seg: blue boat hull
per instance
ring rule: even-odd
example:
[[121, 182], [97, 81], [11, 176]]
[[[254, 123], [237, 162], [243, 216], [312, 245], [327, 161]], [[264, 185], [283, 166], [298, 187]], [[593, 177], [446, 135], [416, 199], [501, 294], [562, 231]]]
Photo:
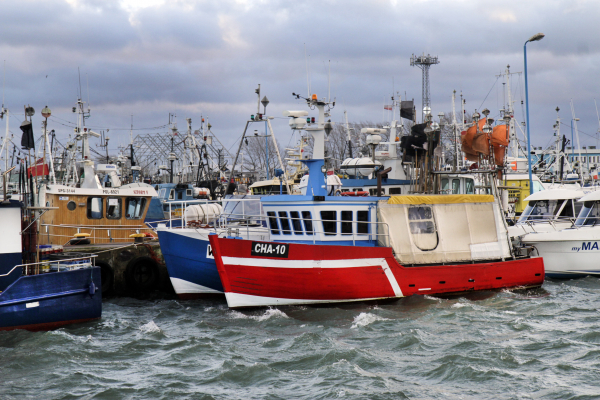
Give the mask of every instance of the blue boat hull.
[[[68, 324], [87, 321], [100, 318], [102, 311], [101, 278], [101, 271], [99, 267], [67, 271], [53, 272], [30, 276], [22, 276], [0, 293], [0, 330], [25, 329], [34, 331], [54, 329]], [[93, 281], [95, 288], [89, 289]]]
[[214, 258], [210, 258], [208, 247], [209, 241], [199, 237], [191, 237], [173, 230], [159, 230], [158, 233], [161, 249], [172, 284], [179, 298], [188, 299], [208, 297], [218, 295], [223, 295], [223, 289]]

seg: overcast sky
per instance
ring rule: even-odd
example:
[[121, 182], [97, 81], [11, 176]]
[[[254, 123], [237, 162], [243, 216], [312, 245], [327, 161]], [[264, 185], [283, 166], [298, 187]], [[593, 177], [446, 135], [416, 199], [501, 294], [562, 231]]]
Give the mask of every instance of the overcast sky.
[[[533, 33], [544, 32], [545, 39], [527, 45], [532, 145], [546, 147], [551, 141], [558, 105], [564, 133], [570, 136], [572, 98], [582, 145], [595, 145], [599, 126], [594, 99], [600, 100], [600, 42], [599, 38], [600, 2], [596, 0], [443, 1], [323, 0], [319, 1], [235, 0], [202, 1], [184, 0], [3, 0], [0, 15], [0, 60], [5, 60], [4, 106], [11, 111], [10, 130], [20, 140], [19, 124], [23, 119], [23, 104], [35, 106], [34, 126], [38, 135], [42, 118], [39, 111], [47, 104], [53, 111], [48, 126], [65, 139], [77, 117], [70, 110], [77, 102], [80, 69], [83, 100], [90, 102], [91, 116], [86, 123], [96, 130], [110, 129], [111, 149], [128, 142], [132, 114], [135, 133], [165, 132], [165, 126], [170, 112], [176, 114], [179, 128], [184, 130], [186, 117], [192, 118], [193, 129], [198, 129], [201, 114], [209, 119], [213, 132], [230, 145], [241, 135], [246, 120], [256, 109], [255, 89], [260, 82], [263, 94], [271, 100], [266, 113], [278, 117], [273, 123], [279, 140], [286, 144], [292, 137], [282, 110], [305, 108], [301, 102], [292, 99], [291, 92], [307, 94], [307, 60], [312, 92], [327, 96], [329, 61], [331, 70], [331, 97], [337, 100], [331, 119], [341, 122], [345, 108], [351, 121], [383, 121], [383, 106], [394, 90], [421, 105], [421, 70], [409, 65], [412, 53], [438, 55], [440, 64], [431, 67], [430, 76], [433, 114], [451, 111], [451, 91], [462, 92], [469, 112], [487, 107], [496, 118], [503, 103], [503, 78], [497, 78], [510, 63], [511, 72], [523, 72], [523, 44]], [[511, 83], [517, 120], [524, 121], [524, 75], [512, 75]], [[4, 121], [0, 122], [0, 134], [4, 137]]]

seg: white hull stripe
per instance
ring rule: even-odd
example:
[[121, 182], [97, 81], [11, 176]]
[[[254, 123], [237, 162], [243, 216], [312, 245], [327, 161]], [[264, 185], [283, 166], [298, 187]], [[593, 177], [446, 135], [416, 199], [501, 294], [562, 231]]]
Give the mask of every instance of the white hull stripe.
[[361, 267], [380, 266], [387, 265], [385, 258], [344, 259], [328, 260], [298, 260], [276, 259], [254, 258], [230, 257], [222, 257], [223, 264], [228, 265], [237, 265], [255, 267], [290, 268], [346, 268]]
[[172, 285], [174, 289], [177, 294], [200, 294], [207, 293], [211, 294], [214, 293], [221, 294], [222, 292], [201, 285], [195, 284], [191, 282], [177, 278], [170, 278]]
[[227, 303], [230, 308], [245, 307], [277, 306], [290, 305], [335, 303], [358, 301], [367, 301], [385, 299], [390, 297], [365, 298], [363, 299], [333, 299], [335, 300], [328, 299], [324, 300], [304, 299], [297, 299], [275, 298], [233, 293], [225, 293]]
[[368, 267], [377, 266], [381, 266], [391, 285], [395, 295], [402, 298], [403, 294], [398, 283], [385, 258], [371, 258], [359, 259], [337, 260], [288, 260], [274, 259], [252, 258], [222, 257], [223, 265], [238, 265], [254, 267], [285, 268], [342, 268]]

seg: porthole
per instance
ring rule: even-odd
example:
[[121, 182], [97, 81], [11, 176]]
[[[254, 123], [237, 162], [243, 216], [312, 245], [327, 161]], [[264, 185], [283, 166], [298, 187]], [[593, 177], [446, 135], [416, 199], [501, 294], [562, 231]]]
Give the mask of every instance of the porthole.
[[74, 211], [76, 208], [76, 203], [73, 201], [69, 201], [67, 204], [67, 209], [71, 211]]

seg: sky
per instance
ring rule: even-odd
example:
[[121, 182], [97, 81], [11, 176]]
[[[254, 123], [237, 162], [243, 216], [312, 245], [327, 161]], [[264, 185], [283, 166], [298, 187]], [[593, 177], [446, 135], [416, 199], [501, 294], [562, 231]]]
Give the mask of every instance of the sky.
[[[429, 70], [432, 114], [452, 112], [452, 91], [465, 96], [467, 112], [488, 108], [495, 119], [506, 101], [502, 74], [510, 64], [511, 86], [517, 121], [524, 121], [523, 45], [529, 37], [543, 31], [545, 39], [527, 44], [530, 125], [533, 147], [546, 147], [554, 141], [553, 128], [560, 107], [561, 132], [570, 137], [573, 107], [582, 146], [598, 144], [599, 124], [594, 100], [600, 101], [600, 46], [599, 33], [600, 3], [596, 0], [477, 1], [473, 0], [323, 0], [319, 1], [249, 0], [196, 1], [192, 0], [1, 0], [0, 5], [0, 60], [3, 64], [3, 105], [10, 111], [9, 128], [18, 144], [24, 104], [34, 106], [33, 125], [39, 135], [42, 121], [41, 110], [46, 105], [53, 111], [47, 125], [65, 142], [77, 118], [71, 111], [80, 93], [92, 112], [85, 123], [96, 131], [109, 130], [111, 154], [129, 142], [129, 129], [133, 119], [134, 135], [164, 132], [172, 112], [180, 130], [185, 130], [185, 118], [192, 118], [192, 128], [198, 130], [201, 116], [207, 118], [215, 135], [228, 146], [234, 146], [251, 114], [256, 113], [257, 101], [255, 90], [260, 83], [262, 96], [268, 96], [267, 114], [274, 116], [273, 125], [277, 139], [286, 146], [292, 138], [283, 110], [305, 110], [304, 102], [293, 99], [292, 92], [308, 95], [308, 79], [311, 93], [337, 100], [331, 120], [341, 122], [346, 109], [350, 121], [371, 121], [375, 123], [390, 119], [382, 107], [395, 92], [421, 106], [421, 70], [410, 66], [410, 55], [430, 54], [440, 61]], [[4, 120], [0, 122], [0, 136], [4, 136]], [[262, 124], [251, 129], [265, 129]], [[460, 110], [459, 96], [455, 106]]]

